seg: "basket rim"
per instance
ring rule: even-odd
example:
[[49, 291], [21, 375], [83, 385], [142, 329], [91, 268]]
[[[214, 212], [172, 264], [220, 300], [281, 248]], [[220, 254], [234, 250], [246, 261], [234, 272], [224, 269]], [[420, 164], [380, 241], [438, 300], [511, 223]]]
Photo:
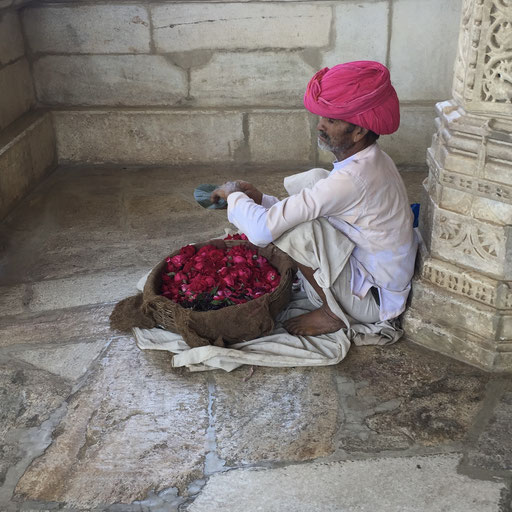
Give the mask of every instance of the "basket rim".
[[[182, 248], [178, 248], [163, 259], [153, 268], [148, 277], [144, 286], [143, 295], [146, 300], [153, 300], [157, 298], [165, 303], [178, 307], [185, 311], [189, 311], [192, 314], [202, 314], [207, 313], [214, 314], [227, 308], [238, 309], [244, 308], [248, 303], [263, 302], [268, 300], [269, 304], [275, 302], [290, 284], [292, 277], [292, 264], [282, 272], [278, 268], [281, 278], [279, 285], [272, 292], [268, 292], [261, 296], [241, 304], [235, 304], [214, 310], [202, 311], [196, 311], [190, 308], [185, 308], [180, 304], [159, 293], [156, 293], [152, 283], [155, 273], [157, 273], [158, 282], [161, 286], [161, 274], [166, 263], [166, 259], [175, 256]], [[217, 239], [211, 239], [207, 241], [190, 244], [198, 249], [208, 245], [231, 247], [242, 245], [249, 245], [258, 251], [265, 250], [268, 246], [263, 248], [256, 246], [247, 240], [224, 240], [219, 238]], [[279, 250], [275, 245], [275, 249]], [[151, 291], [148, 287], [151, 286]], [[270, 261], [269, 258], [265, 256]]]

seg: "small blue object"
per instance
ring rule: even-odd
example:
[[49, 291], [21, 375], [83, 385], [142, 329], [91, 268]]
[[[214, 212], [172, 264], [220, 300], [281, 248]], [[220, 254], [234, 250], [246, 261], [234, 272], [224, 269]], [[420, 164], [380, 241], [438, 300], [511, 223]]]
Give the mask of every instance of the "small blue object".
[[414, 216], [413, 227], [414, 228], [418, 227], [419, 216], [420, 208], [420, 203], [414, 203], [410, 205]]
[[217, 203], [212, 203], [210, 199], [211, 193], [219, 186], [210, 184], [200, 184], [194, 191], [194, 197], [197, 202], [204, 208], [209, 209], [224, 209], [227, 207], [227, 203], [224, 199], [220, 199]]

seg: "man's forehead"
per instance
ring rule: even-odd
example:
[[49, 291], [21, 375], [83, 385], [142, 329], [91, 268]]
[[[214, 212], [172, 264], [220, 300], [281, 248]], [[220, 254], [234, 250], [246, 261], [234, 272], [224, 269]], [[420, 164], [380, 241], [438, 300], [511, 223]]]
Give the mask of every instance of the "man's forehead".
[[338, 119], [332, 118], [319, 116], [320, 119], [326, 121], [340, 125], [347, 125], [352, 124], [340, 119]]

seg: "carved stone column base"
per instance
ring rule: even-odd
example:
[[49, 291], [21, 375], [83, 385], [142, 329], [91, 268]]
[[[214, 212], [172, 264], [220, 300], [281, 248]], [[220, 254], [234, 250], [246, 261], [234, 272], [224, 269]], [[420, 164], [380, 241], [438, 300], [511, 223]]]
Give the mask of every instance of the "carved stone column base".
[[454, 71], [453, 100], [437, 104], [437, 129], [428, 153], [429, 176], [426, 185], [427, 196], [422, 205], [422, 221], [420, 226], [424, 240], [418, 274], [413, 283], [411, 306], [404, 318], [406, 335], [417, 343], [490, 371], [512, 371], [512, 41], [511, 36], [512, 0], [463, 0], [458, 51]]
[[494, 308], [446, 290], [423, 279], [419, 279], [414, 282], [412, 304], [404, 316], [403, 322], [407, 338], [421, 345], [492, 372], [512, 371], [512, 317]]
[[420, 344], [458, 359], [491, 371], [512, 371], [512, 120], [479, 114], [468, 113], [453, 100], [437, 104], [437, 130], [428, 153], [429, 176], [425, 183], [425, 199], [422, 203], [421, 228], [425, 243], [422, 249], [418, 274], [413, 283], [411, 306], [403, 318], [407, 337]]

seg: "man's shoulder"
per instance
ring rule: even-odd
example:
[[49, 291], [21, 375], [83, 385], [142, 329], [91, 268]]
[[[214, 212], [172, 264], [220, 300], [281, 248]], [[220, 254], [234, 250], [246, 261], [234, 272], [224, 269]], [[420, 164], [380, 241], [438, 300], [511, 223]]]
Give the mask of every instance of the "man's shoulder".
[[400, 175], [393, 161], [389, 155], [381, 149], [376, 143], [362, 151], [359, 158], [355, 158], [342, 170], [344, 175], [353, 182], [357, 189], [366, 192], [374, 193], [384, 187], [392, 186], [401, 180]]
[[394, 161], [390, 155], [385, 151], [382, 148], [378, 143], [375, 143], [375, 158], [381, 158], [385, 159], [388, 163], [394, 167], [396, 167], [396, 165]]
[[396, 170], [396, 166], [393, 160], [380, 146], [376, 141], [375, 143], [359, 153], [354, 155], [354, 159], [350, 162], [351, 166], [347, 165], [348, 170], [362, 171], [366, 169], [370, 171], [376, 168], [388, 168]]

